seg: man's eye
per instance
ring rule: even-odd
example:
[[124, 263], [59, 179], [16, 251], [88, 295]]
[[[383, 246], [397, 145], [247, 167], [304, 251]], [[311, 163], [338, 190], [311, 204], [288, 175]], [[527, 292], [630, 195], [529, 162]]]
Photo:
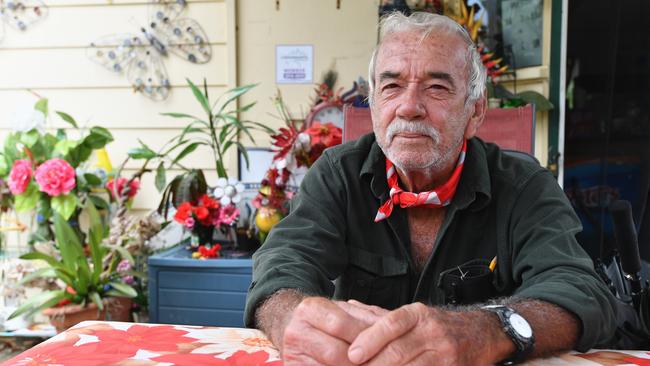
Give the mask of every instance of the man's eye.
[[448, 89], [443, 85], [439, 84], [434, 84], [429, 86], [429, 89], [436, 90], [444, 90]]
[[383, 90], [393, 89], [399, 87], [399, 85], [395, 83], [389, 83], [391, 84], [387, 84], [382, 87], [382, 91]]

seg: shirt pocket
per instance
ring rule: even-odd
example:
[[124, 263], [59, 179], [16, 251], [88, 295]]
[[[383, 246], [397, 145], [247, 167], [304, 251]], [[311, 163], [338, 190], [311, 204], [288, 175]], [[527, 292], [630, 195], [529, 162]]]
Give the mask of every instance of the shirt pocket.
[[336, 298], [345, 300], [354, 299], [367, 304], [376, 305], [388, 309], [393, 309], [405, 304], [408, 300], [409, 283], [408, 276], [408, 262], [396, 257], [374, 253], [357, 247], [348, 247], [348, 265], [341, 278], [337, 281]]

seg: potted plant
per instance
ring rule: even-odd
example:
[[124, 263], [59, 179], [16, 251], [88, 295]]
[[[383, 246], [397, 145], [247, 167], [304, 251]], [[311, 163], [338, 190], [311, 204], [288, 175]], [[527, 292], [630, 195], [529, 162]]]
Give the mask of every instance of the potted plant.
[[43, 310], [47, 313], [58, 330], [65, 329], [81, 320], [75, 314], [82, 313], [91, 319], [105, 319], [108, 315], [114, 319], [119, 310], [129, 309], [130, 302], [120, 302], [117, 298], [134, 298], [137, 294], [133, 288], [123, 282], [124, 273], [118, 272], [118, 267], [123, 260], [133, 263], [132, 255], [123, 247], [104, 243], [107, 233], [97, 210], [88, 199], [85, 204], [90, 226], [87, 231], [88, 244], [85, 248], [75, 231], [65, 219], [57, 213], [53, 214], [55, 240], [58, 250], [54, 255], [41, 252], [33, 252], [25, 254], [20, 258], [30, 260], [41, 260], [47, 263], [45, 267], [24, 278], [21, 282], [25, 283], [39, 277], [54, 277], [62, 286], [55, 290], [44, 292], [28, 300], [10, 315], [9, 319], [23, 314], [30, 315]]
[[88, 168], [88, 161], [94, 150], [102, 149], [113, 140], [111, 133], [103, 127], [95, 126], [88, 129], [79, 127], [73, 117], [61, 111], [55, 113], [80, 133], [77, 139], [64, 129], [58, 129], [55, 133], [45, 132], [45, 123], [48, 117], [48, 99], [40, 98], [26, 116], [16, 117], [14, 129], [5, 140], [4, 147], [0, 155], [0, 177], [6, 183], [11, 194], [2, 196], [2, 209], [12, 208], [19, 212], [36, 212], [37, 228], [31, 234], [30, 243], [49, 241], [53, 239], [53, 214], [57, 214], [70, 222], [81, 240], [82, 233], [78, 229], [78, 217], [81, 212], [80, 202], [91, 201], [97, 208], [105, 208], [109, 205], [97, 192], [104, 192], [105, 178]]
[[[141, 146], [130, 151], [128, 156], [133, 159], [143, 159], [145, 165], [157, 161], [156, 176], [156, 188], [163, 193], [158, 210], [166, 219], [171, 206], [178, 210], [182, 205], [193, 210], [183, 210], [182, 224], [191, 232], [205, 234], [196, 249], [202, 244], [208, 249], [212, 249], [213, 243], [210, 236], [211, 228], [217, 227], [227, 234], [234, 230], [238, 220], [218, 220], [218, 215], [227, 212], [229, 216], [237, 212], [236, 207], [238, 194], [242, 189], [236, 180], [229, 178], [224, 163], [224, 157], [232, 147], [239, 148], [248, 164], [248, 156], [245, 148], [239, 141], [240, 136], [246, 135], [254, 144], [253, 129], [271, 134], [275, 131], [260, 123], [239, 118], [240, 113], [248, 111], [254, 106], [255, 102], [238, 108], [231, 105], [241, 96], [253, 88], [254, 84], [237, 87], [228, 91], [211, 102], [205, 80], [202, 90], [189, 80], [186, 80], [205, 117], [198, 117], [184, 113], [162, 113], [166, 116], [191, 120], [179, 135], [172, 138], [157, 152], [141, 142]], [[199, 146], [205, 146], [210, 149], [215, 170], [219, 179], [210, 188], [201, 169], [189, 169], [181, 165], [180, 161], [196, 150]], [[217, 201], [220, 208], [211, 210], [217, 216], [208, 226], [205, 218], [196, 216], [196, 211], [205, 201], [204, 197]], [[184, 171], [167, 183], [165, 173], [171, 166]], [[201, 207], [200, 215], [205, 211]], [[225, 227], [230, 226], [231, 230]]]

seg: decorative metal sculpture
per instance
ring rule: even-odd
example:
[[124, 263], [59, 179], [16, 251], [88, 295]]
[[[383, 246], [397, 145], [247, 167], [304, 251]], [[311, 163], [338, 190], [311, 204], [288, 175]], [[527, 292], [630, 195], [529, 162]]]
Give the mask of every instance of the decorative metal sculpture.
[[93, 42], [87, 50], [88, 57], [111, 71], [125, 75], [135, 90], [156, 101], [167, 99], [171, 85], [163, 61], [166, 56], [171, 53], [193, 63], [200, 64], [207, 63], [211, 57], [211, 49], [205, 33], [196, 20], [178, 17], [186, 6], [186, 0], [154, 0], [150, 6], [149, 24], [141, 29], [141, 35], [132, 34], [110, 35]]
[[4, 24], [6, 23], [17, 30], [24, 31], [29, 28], [32, 24], [37, 22], [47, 15], [48, 9], [42, 1], [38, 0], [24, 0], [20, 1], [14, 0], [0, 0], [0, 40], [2, 40], [4, 33]]

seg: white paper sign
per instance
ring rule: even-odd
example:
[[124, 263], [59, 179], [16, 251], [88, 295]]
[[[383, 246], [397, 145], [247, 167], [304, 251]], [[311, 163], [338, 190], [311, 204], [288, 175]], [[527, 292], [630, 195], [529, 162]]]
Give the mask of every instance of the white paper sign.
[[313, 45], [276, 45], [276, 83], [281, 84], [301, 84], [313, 82]]

